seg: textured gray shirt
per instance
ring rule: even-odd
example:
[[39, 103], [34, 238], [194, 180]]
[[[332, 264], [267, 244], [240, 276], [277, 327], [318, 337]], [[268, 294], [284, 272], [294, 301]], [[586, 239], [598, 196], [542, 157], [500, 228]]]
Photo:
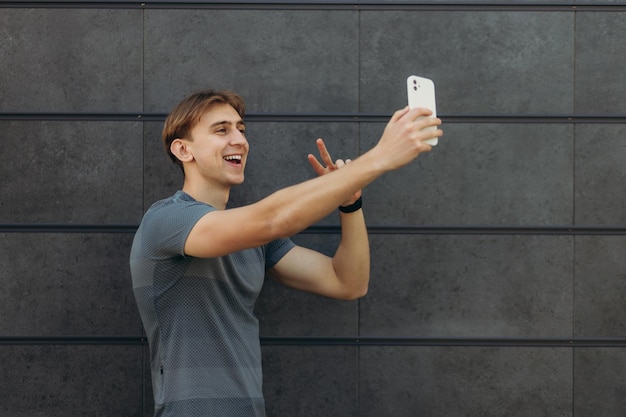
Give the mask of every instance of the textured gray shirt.
[[277, 240], [261, 247], [237, 252], [223, 257], [203, 259], [184, 255], [184, 245], [189, 232], [200, 218], [215, 208], [195, 200], [186, 193], [180, 191], [171, 197], [156, 203], [147, 211], [135, 236], [131, 250], [130, 261], [134, 293], [150, 346], [152, 378], [155, 403], [155, 416], [204, 417], [232, 417], [265, 416], [262, 388], [261, 355], [257, 320], [253, 312], [254, 304], [263, 284], [266, 269], [275, 265], [294, 245], [289, 239]]

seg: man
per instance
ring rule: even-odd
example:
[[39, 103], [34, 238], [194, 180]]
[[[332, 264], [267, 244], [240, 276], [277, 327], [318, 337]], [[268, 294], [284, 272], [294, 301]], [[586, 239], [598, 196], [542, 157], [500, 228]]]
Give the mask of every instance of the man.
[[[354, 161], [332, 161], [321, 138], [317, 142], [323, 164], [310, 154], [309, 161], [319, 177], [283, 189], [256, 203], [238, 208], [226, 209], [231, 187], [242, 183], [249, 150], [244, 121], [245, 108], [242, 99], [234, 93], [208, 90], [193, 94], [177, 105], [166, 120], [162, 134], [166, 153], [184, 172], [184, 183], [181, 191], [154, 204], [146, 213], [134, 239], [130, 259], [134, 292], [149, 343], [156, 416], [205, 417], [244, 417], [265, 415], [262, 391], [261, 356], [257, 320], [252, 311], [266, 273], [284, 284], [297, 289], [337, 299], [354, 299], [365, 295], [368, 287], [370, 261], [368, 238], [361, 206], [361, 189], [384, 173], [399, 168], [432, 148], [422, 141], [443, 135], [441, 130], [425, 131], [425, 127], [438, 125], [442, 122], [425, 109], [403, 109], [394, 113], [377, 145]], [[342, 240], [333, 258], [296, 245], [288, 238], [328, 215], [339, 206]]]

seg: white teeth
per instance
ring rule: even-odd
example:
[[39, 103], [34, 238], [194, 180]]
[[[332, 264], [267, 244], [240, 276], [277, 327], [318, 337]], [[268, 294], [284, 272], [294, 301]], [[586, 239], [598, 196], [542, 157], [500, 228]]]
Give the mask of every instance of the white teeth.
[[241, 160], [241, 155], [230, 155], [223, 158], [226, 160]]

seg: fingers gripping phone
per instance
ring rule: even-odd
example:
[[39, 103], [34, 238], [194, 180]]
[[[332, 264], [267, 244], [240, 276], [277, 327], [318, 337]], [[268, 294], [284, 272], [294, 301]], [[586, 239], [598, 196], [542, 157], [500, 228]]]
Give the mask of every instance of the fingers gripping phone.
[[[435, 89], [433, 81], [427, 78], [412, 75], [407, 78], [407, 86], [408, 104], [410, 108], [415, 108], [420, 107], [427, 108], [432, 111], [432, 117], [436, 117], [436, 108]], [[435, 147], [438, 143], [438, 138], [432, 138], [423, 142]], [[432, 126], [425, 129], [432, 130], [436, 130], [436, 126]]]

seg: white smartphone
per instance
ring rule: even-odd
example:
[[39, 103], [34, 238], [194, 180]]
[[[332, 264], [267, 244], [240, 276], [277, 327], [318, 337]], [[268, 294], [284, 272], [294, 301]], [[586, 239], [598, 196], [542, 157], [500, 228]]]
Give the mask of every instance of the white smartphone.
[[[408, 104], [410, 108], [422, 107], [427, 108], [432, 111], [432, 117], [437, 117], [436, 108], [435, 89], [434, 82], [430, 79], [413, 75], [412, 75], [407, 78], [407, 86]], [[438, 138], [432, 138], [423, 142], [435, 147], [438, 143]], [[432, 126], [425, 129], [436, 130], [436, 126]]]

